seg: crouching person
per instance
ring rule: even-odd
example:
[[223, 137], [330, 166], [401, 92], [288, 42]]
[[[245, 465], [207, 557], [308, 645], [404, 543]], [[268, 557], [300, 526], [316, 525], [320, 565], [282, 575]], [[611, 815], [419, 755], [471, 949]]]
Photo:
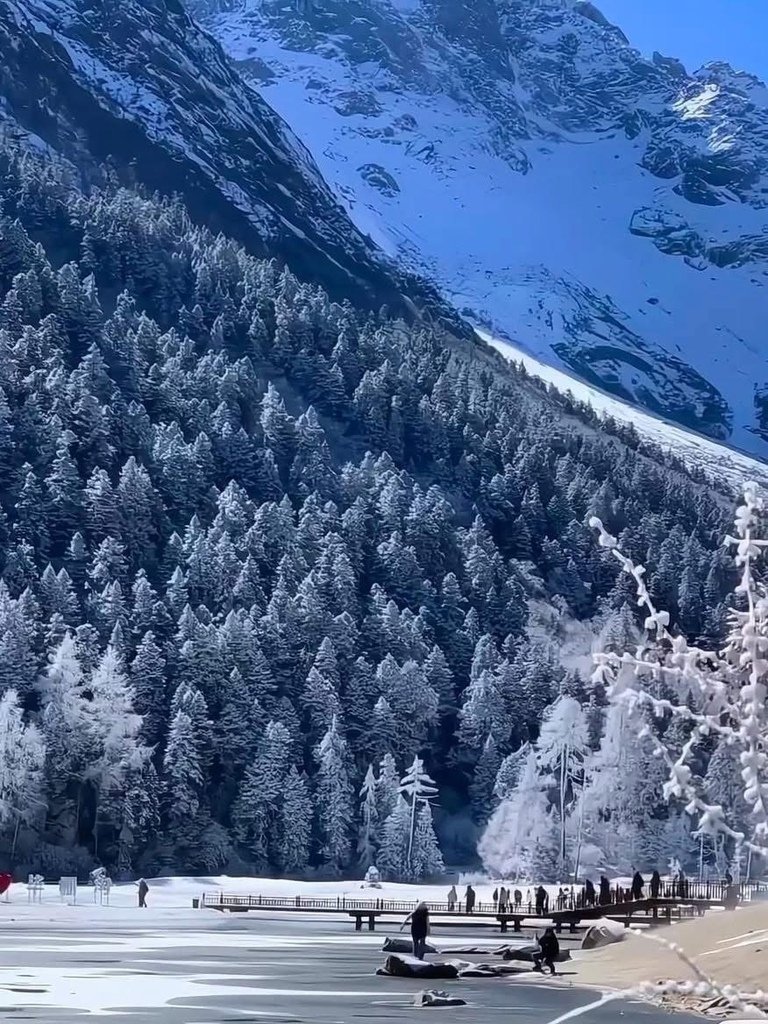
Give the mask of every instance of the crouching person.
[[553, 927], [548, 927], [538, 939], [539, 951], [533, 955], [535, 969], [541, 971], [542, 969], [542, 963], [548, 966], [552, 975], [556, 975], [555, 961], [560, 952], [558, 940]]

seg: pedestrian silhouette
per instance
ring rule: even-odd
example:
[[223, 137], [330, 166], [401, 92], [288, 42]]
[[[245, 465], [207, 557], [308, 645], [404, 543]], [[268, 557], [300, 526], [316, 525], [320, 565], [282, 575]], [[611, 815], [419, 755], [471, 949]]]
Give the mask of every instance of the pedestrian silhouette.
[[427, 904], [422, 901], [417, 906], [411, 914], [407, 917], [400, 930], [402, 931], [406, 924], [410, 922], [414, 956], [419, 960], [423, 960], [425, 952], [426, 940], [429, 930], [429, 909]]
[[448, 893], [447, 897], [448, 911], [454, 911], [457, 900], [457, 892], [455, 886], [452, 886]]
[[632, 897], [634, 900], [638, 900], [642, 899], [644, 887], [644, 880], [639, 871], [636, 871], [632, 879], [631, 892]]
[[471, 914], [474, 909], [476, 898], [476, 894], [471, 885], [468, 885], [466, 889], [465, 898], [466, 913]]
[[556, 974], [555, 961], [560, 952], [558, 940], [553, 927], [547, 927], [543, 934], [538, 940], [539, 951], [533, 954], [533, 959], [536, 970], [542, 970], [542, 962], [548, 966], [552, 975]]

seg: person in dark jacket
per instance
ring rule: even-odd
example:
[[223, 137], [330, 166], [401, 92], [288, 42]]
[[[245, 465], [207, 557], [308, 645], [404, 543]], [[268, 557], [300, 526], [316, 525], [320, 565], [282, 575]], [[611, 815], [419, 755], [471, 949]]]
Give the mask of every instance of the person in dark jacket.
[[455, 886], [452, 886], [448, 893], [447, 898], [447, 902], [449, 912], [454, 912], [458, 897], [457, 892]]
[[533, 959], [536, 970], [542, 971], [542, 962], [548, 966], [552, 975], [556, 975], [555, 961], [560, 952], [558, 940], [553, 927], [547, 927], [543, 934], [538, 940], [539, 951], [533, 954]]
[[522, 903], [522, 894], [521, 890], [517, 889], [513, 893], [514, 903], [514, 907], [516, 911], [519, 911]]
[[595, 905], [596, 899], [596, 891], [593, 883], [590, 879], [586, 879], [584, 887], [584, 907], [591, 907]]
[[601, 905], [606, 905], [611, 903], [611, 896], [610, 883], [606, 876], [602, 875], [600, 879], [599, 901]]
[[632, 880], [631, 890], [632, 900], [642, 900], [644, 888], [644, 880], [639, 871], [636, 871]]
[[661, 879], [658, 870], [654, 870], [651, 877], [650, 884], [650, 892], [651, 898], [655, 899], [659, 898], [661, 887]]
[[543, 886], [539, 886], [536, 891], [536, 915], [540, 917], [546, 914], [548, 907], [548, 896], [546, 891]]
[[400, 927], [401, 932], [410, 921], [413, 950], [413, 955], [420, 960], [424, 959], [426, 940], [429, 933], [429, 909], [427, 904], [422, 900], [406, 919]]
[[476, 900], [476, 894], [471, 885], [468, 885], [466, 889], [465, 898], [466, 913], [469, 914], [473, 913]]
[[495, 888], [493, 893], [492, 898], [494, 906], [494, 911], [497, 907], [499, 902], [499, 888]]
[[143, 908], [147, 907], [146, 900], [149, 888], [146, 882], [143, 878], [138, 881], [138, 907]]

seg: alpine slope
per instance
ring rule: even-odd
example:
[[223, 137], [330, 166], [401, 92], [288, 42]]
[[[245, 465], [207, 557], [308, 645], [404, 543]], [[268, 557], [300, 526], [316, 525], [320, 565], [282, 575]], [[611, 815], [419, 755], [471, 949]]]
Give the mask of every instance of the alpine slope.
[[691, 73], [673, 57], [641, 55], [592, 3], [562, 0], [187, 0], [192, 14], [215, 35], [257, 92], [289, 124], [360, 231], [408, 270], [431, 279], [465, 315], [544, 363], [659, 416], [762, 457], [768, 453], [768, 350], [763, 340], [768, 311], [768, 88], [754, 76], [717, 62]]

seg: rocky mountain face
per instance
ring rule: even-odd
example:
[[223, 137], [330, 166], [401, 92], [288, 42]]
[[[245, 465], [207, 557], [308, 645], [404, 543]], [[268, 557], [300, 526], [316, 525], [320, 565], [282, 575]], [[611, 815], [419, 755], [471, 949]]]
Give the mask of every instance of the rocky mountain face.
[[291, 125], [358, 226], [401, 264], [431, 278], [467, 315], [555, 365], [661, 415], [758, 453], [768, 452], [768, 363], [764, 341], [768, 238], [768, 89], [755, 78], [718, 62], [691, 74], [673, 57], [642, 57], [592, 3], [554, 0], [187, 0], [194, 15], [213, 32], [263, 98]]
[[177, 0], [3, 0], [0, 4], [0, 128], [67, 157], [82, 175], [98, 163], [107, 162], [118, 176], [167, 194], [180, 193], [194, 218], [245, 242], [256, 254], [282, 257], [304, 278], [324, 285], [332, 294], [374, 308], [385, 302], [399, 309], [411, 305], [404, 292], [418, 295], [418, 286], [401, 280], [393, 268], [383, 266], [371, 242], [353, 225], [324, 182], [309, 153], [274, 111], [244, 82], [216, 42], [194, 22]]

